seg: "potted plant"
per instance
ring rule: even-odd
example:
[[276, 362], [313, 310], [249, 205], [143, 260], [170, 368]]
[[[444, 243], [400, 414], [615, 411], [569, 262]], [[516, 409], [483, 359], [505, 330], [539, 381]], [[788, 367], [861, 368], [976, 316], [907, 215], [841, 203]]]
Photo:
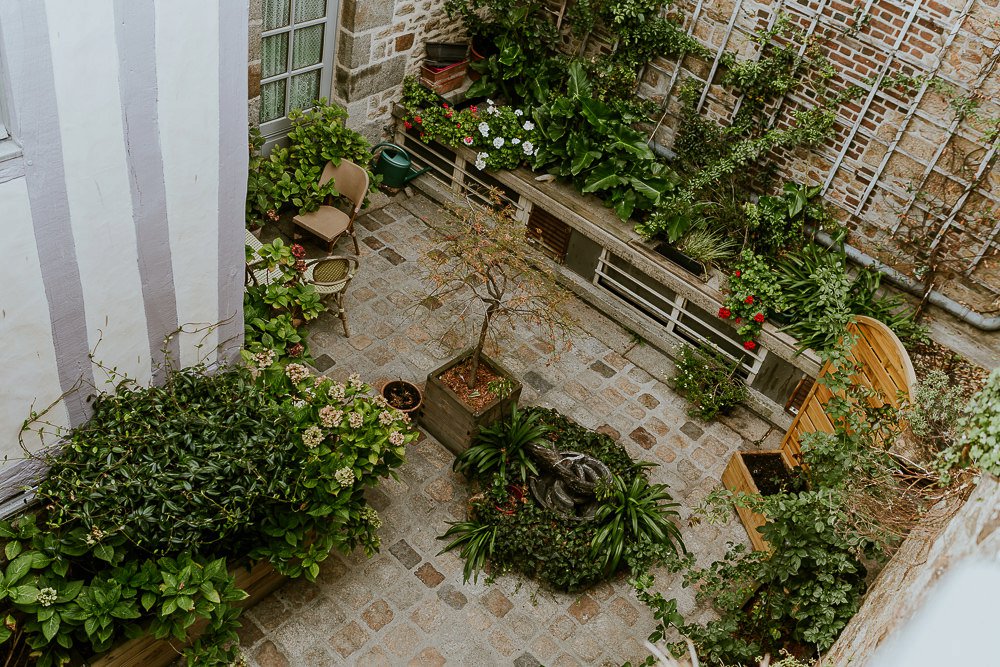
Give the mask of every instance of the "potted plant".
[[423, 402], [423, 396], [418, 386], [402, 379], [397, 379], [384, 382], [379, 392], [389, 405], [412, 418], [416, 415]]
[[440, 239], [430, 263], [433, 267], [429, 277], [434, 286], [431, 299], [454, 301], [462, 321], [467, 314], [482, 313], [474, 346], [430, 373], [427, 378], [421, 424], [455, 454], [467, 449], [480, 427], [490, 424], [517, 404], [522, 387], [512, 373], [483, 352], [487, 339], [512, 328], [521, 320], [544, 328], [553, 336], [566, 331], [573, 325], [565, 307], [572, 295], [559, 286], [552, 275], [539, 269], [544, 263], [527, 239], [525, 227], [513, 217], [512, 209], [502, 206], [498, 194], [493, 192], [493, 206], [456, 208], [453, 216], [439, 228]]

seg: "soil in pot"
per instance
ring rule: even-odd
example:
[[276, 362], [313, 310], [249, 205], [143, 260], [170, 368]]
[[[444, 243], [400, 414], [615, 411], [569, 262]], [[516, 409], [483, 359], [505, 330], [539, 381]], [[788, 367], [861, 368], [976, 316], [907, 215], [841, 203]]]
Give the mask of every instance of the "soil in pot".
[[790, 490], [794, 482], [792, 474], [788, 471], [780, 454], [768, 453], [754, 453], [742, 452], [743, 460], [754, 482], [763, 497]]
[[418, 389], [410, 383], [396, 380], [388, 382], [385, 386], [382, 392], [383, 395], [391, 406], [399, 410], [406, 412], [418, 407], [421, 401], [421, 395]]
[[461, 401], [471, 408], [476, 414], [498, 399], [499, 397], [487, 388], [490, 383], [504, 379], [481, 359], [474, 387], [470, 388], [467, 381], [471, 373], [472, 359], [468, 359], [448, 370], [440, 376], [440, 380], [459, 397]]

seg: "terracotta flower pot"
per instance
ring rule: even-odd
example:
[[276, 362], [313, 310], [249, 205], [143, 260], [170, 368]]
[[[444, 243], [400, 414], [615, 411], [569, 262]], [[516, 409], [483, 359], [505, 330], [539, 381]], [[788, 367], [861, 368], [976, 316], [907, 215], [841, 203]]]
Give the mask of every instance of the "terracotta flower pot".
[[415, 384], [399, 379], [385, 382], [380, 389], [380, 393], [392, 407], [413, 418], [421, 407], [423, 403], [423, 394]]

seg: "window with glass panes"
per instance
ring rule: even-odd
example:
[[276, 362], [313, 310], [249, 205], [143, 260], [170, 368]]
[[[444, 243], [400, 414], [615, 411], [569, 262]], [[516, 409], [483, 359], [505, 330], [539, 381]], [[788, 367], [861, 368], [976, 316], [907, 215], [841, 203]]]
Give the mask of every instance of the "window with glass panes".
[[291, 110], [309, 108], [318, 97], [329, 97], [338, 4], [337, 0], [264, 0], [262, 46], [260, 126], [265, 137], [283, 133], [288, 127], [287, 115]]

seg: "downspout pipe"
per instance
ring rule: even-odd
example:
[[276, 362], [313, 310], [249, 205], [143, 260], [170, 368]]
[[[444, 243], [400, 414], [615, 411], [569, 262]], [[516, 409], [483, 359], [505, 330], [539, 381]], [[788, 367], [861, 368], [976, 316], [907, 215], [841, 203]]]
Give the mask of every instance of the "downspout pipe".
[[[968, 324], [980, 330], [991, 332], [1000, 330], [1000, 315], [988, 317], [961, 304], [933, 289], [929, 294], [928, 301]], [[919, 297], [923, 297], [923, 286], [918, 282], [877, 259], [850, 245], [842, 244], [847, 257], [856, 263], [877, 270], [890, 282], [902, 289]], [[820, 244], [828, 248], [840, 245], [827, 234], [816, 230], [815, 238]]]

